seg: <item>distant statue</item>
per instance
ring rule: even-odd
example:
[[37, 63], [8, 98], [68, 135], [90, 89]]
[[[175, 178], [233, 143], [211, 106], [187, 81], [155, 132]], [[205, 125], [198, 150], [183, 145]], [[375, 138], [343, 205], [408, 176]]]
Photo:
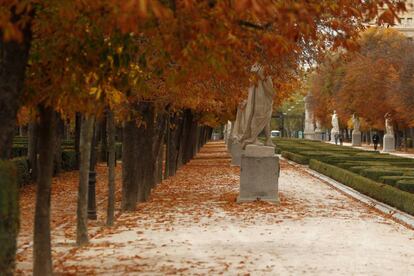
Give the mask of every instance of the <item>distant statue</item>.
[[243, 100], [243, 101], [239, 103], [237, 111], [236, 120], [234, 123], [230, 137], [236, 142], [240, 142], [241, 139], [246, 130], [247, 125], [246, 110], [247, 104], [247, 100]]
[[331, 133], [331, 141], [335, 143], [336, 144], [338, 143], [340, 136], [339, 122], [337, 113], [334, 110], [331, 121], [332, 126]]
[[332, 127], [336, 134], [337, 133], [340, 131], [339, 127], [339, 123], [338, 116], [335, 110], [334, 111], [332, 117], [331, 124], [332, 122]]
[[391, 113], [387, 112], [389, 113], [386, 113], [384, 117], [385, 119], [385, 125], [386, 135], [390, 135], [394, 136], [394, 132], [393, 125], [392, 117]]
[[274, 145], [271, 139], [271, 133], [270, 124], [272, 112], [273, 98], [275, 92], [272, 81], [270, 77], [265, 77], [263, 67], [258, 64], [252, 66], [251, 71], [257, 74], [259, 78], [257, 84], [250, 87], [247, 101], [240, 103], [238, 108], [236, 121], [234, 128], [233, 137], [241, 143], [243, 149], [249, 144], [264, 145], [258, 140], [258, 136], [264, 129], [266, 138], [265, 145], [268, 146], [274, 146]]
[[223, 130], [225, 142], [228, 143], [228, 139], [229, 140], [231, 136], [232, 126], [232, 122], [230, 121], [228, 121], [225, 125]]
[[316, 127], [315, 131], [322, 131], [322, 126], [320, 121], [318, 120], [316, 120], [315, 123]]
[[360, 132], [360, 120], [358, 116], [354, 113], [352, 117], [353, 129], [354, 132]]

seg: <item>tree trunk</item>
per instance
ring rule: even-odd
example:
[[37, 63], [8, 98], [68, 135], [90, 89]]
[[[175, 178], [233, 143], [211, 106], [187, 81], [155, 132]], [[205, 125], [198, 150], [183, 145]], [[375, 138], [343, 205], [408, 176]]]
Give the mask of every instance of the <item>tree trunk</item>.
[[78, 192], [77, 213], [77, 244], [80, 245], [86, 244], [88, 241], [88, 230], [87, 225], [88, 219], [87, 215], [88, 191], [89, 173], [90, 165], [91, 145], [92, 141], [94, 120], [93, 116], [87, 115], [82, 121], [81, 131], [80, 138], [80, 159], [79, 182]]
[[168, 176], [174, 176], [178, 168], [178, 162], [181, 143], [182, 134], [183, 128], [183, 117], [178, 114], [174, 114], [170, 119], [170, 126], [169, 131], [170, 133], [168, 141], [168, 168]]
[[184, 153], [184, 164], [188, 163], [195, 155], [195, 147], [197, 132], [197, 123], [194, 119], [194, 118], [191, 112], [191, 115], [188, 115], [189, 124], [188, 125], [188, 133], [186, 136], [187, 140], [185, 144]]
[[53, 171], [53, 164], [55, 132], [56, 122], [55, 113], [51, 107], [45, 107], [41, 106], [39, 109], [40, 122], [39, 127], [39, 141], [38, 145], [39, 149], [39, 166], [36, 199], [34, 230], [33, 259], [33, 275], [37, 276], [52, 275], [51, 241], [50, 224], [50, 208], [51, 186]]
[[170, 113], [167, 117], [166, 127], [165, 148], [165, 165], [163, 174], [163, 178], [166, 179], [167, 179], [169, 175], [170, 159], [169, 154], [170, 156], [170, 151], [171, 127], [171, 117]]
[[115, 125], [113, 112], [108, 109], [106, 121], [107, 125], [106, 129], [108, 148], [108, 197], [107, 216], [107, 220], [106, 222], [107, 226], [112, 226], [114, 222], [115, 204], [115, 164], [116, 160], [115, 151]]
[[76, 168], [79, 169], [80, 165], [80, 134], [81, 130], [82, 118], [81, 114], [78, 111], [75, 116], [75, 143], [76, 161]]
[[143, 117], [145, 124], [141, 124], [139, 131], [138, 141], [140, 142], [138, 149], [142, 151], [140, 154], [137, 149], [137, 164], [143, 168], [142, 170], [143, 182], [140, 186], [139, 193], [139, 202], [143, 202], [147, 201], [151, 190], [155, 183], [154, 174], [156, 159], [154, 152], [154, 144], [156, 131], [155, 130], [155, 109], [152, 103], [140, 103], [138, 110]]
[[153, 145], [154, 167], [154, 181], [153, 186], [161, 182], [162, 181], [163, 159], [164, 143], [166, 132], [166, 130], [168, 115], [167, 113], [159, 115], [158, 114], [156, 125]]
[[[22, 42], [20, 43], [13, 41], [4, 41], [2, 33], [0, 31], [0, 159], [8, 159], [11, 154], [13, 139], [16, 123], [16, 118], [20, 103], [25, 76], [26, 67], [28, 60], [29, 52], [32, 38], [31, 25], [31, 19], [35, 14], [29, 13], [27, 25], [22, 30]], [[20, 20], [20, 16], [15, 14], [12, 10], [11, 21], [16, 22]]]
[[187, 163], [187, 156], [188, 152], [187, 151], [188, 145], [190, 141], [190, 135], [192, 119], [192, 115], [191, 110], [188, 109], [183, 112], [183, 125], [180, 140], [180, 144], [178, 156], [178, 163], [177, 167], [179, 168], [183, 165]]
[[107, 125], [108, 127], [107, 121], [108, 119], [106, 114], [101, 123], [100, 130], [99, 147], [100, 149], [99, 154], [100, 152], [99, 161], [103, 162], [107, 162], [108, 161], [107, 157], [108, 158], [107, 154], [108, 152], [108, 141], [107, 136], [108, 138], [107, 129]]
[[96, 166], [97, 162], [98, 154], [99, 153], [97, 144], [98, 144], [100, 129], [100, 125], [94, 122], [92, 129], [92, 134], [90, 151], [91, 151], [89, 160], [90, 160], [89, 170], [88, 193], [88, 219], [93, 220], [97, 220], [96, 201]]
[[38, 124], [35, 120], [34, 122], [29, 123], [28, 140], [28, 154], [29, 168], [32, 180], [35, 181], [37, 180], [37, 175], [38, 153]]
[[57, 123], [55, 141], [54, 164], [54, 175], [56, 175], [60, 173], [62, 169], [62, 141], [64, 133], [64, 122], [58, 114], [56, 115], [58, 116]]
[[19, 190], [16, 176], [16, 168], [14, 162], [0, 160], [0, 190], [1, 188], [0, 197], [0, 242], [1, 246], [0, 253], [0, 275], [10, 276], [14, 275], [15, 267], [15, 257], [17, 246], [17, 238], [19, 230]]
[[138, 186], [136, 181], [136, 177], [137, 173], [136, 169], [136, 150], [135, 146], [137, 142], [135, 141], [137, 137], [137, 126], [135, 120], [124, 122], [123, 130], [122, 163], [122, 211], [134, 211], [135, 209], [138, 198]]

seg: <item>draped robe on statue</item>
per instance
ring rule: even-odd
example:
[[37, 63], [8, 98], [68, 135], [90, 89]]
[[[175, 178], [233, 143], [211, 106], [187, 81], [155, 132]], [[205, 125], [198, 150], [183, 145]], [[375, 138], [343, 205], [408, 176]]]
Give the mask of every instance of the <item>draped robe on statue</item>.
[[238, 108], [236, 120], [234, 127], [233, 138], [241, 144], [244, 149], [247, 144], [255, 144], [262, 145], [257, 139], [262, 130], [265, 130], [266, 140], [265, 144], [269, 146], [273, 146], [270, 135], [270, 124], [272, 112], [274, 90], [271, 78], [270, 77], [258, 81], [257, 85], [250, 87], [247, 101], [240, 103]]

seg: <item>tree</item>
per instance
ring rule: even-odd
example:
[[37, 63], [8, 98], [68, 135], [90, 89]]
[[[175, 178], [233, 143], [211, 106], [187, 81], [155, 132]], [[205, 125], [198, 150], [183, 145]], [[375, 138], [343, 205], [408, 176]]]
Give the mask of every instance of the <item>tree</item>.
[[332, 110], [337, 110], [345, 126], [348, 119], [355, 113], [364, 119], [372, 128], [384, 129], [384, 114], [391, 112], [396, 122], [403, 126], [409, 126], [414, 114], [410, 108], [413, 88], [410, 78], [412, 70], [412, 59], [414, 52], [414, 46], [400, 33], [392, 29], [370, 28], [361, 34], [358, 51], [332, 55], [328, 56], [315, 75], [312, 82], [312, 92], [315, 99], [314, 103], [315, 115], [329, 127], [328, 117]]
[[[153, 184], [154, 166], [158, 146], [156, 142], [164, 131], [157, 131], [156, 120], [168, 108], [169, 113], [182, 115], [175, 147], [178, 151], [177, 163], [187, 162], [194, 154], [198, 137], [200, 120], [211, 125], [233, 117], [238, 101], [248, 93], [246, 87], [254, 82], [248, 69], [255, 61], [263, 64], [268, 75], [273, 76], [278, 92], [276, 102], [288, 96], [304, 62], [318, 58], [319, 53], [327, 47], [340, 47], [351, 48], [363, 21], [377, 18], [379, 23], [386, 22], [392, 23], [396, 16], [395, 12], [404, 10], [404, 1], [374, 0], [323, 1], [291, 0], [287, 1], [255, 0], [232, 1], [160, 0], [143, 0], [121, 1], [113, 0], [25, 1], [3, 0], [0, 19], [1, 39], [0, 49], [2, 56], [0, 67], [0, 158], [7, 158], [11, 148], [11, 136], [20, 102], [29, 51], [31, 45], [29, 74], [25, 84], [24, 104], [32, 108], [40, 107], [40, 124], [46, 121], [45, 113], [54, 111], [64, 118], [72, 116], [76, 113], [92, 114], [99, 118], [108, 105], [125, 125], [126, 137], [137, 138], [133, 143], [125, 138], [124, 151], [124, 195], [139, 189], [141, 201], [146, 199]], [[40, 236], [50, 237], [50, 229], [47, 223], [50, 197], [49, 157], [46, 149], [55, 138], [40, 125], [39, 138], [40, 159], [45, 162], [39, 169], [39, 186], [46, 192], [38, 197], [36, 223], [40, 228], [35, 233], [35, 275], [51, 275], [50, 239], [42, 240]], [[131, 198], [123, 207], [134, 208], [137, 199]], [[379, 11], [378, 5], [387, 6], [384, 12]], [[133, 167], [128, 161], [136, 162]]]

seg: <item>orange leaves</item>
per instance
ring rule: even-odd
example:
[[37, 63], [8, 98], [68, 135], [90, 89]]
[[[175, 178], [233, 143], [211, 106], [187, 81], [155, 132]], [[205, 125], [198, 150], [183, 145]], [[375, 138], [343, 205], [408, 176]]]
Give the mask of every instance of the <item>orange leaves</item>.
[[367, 121], [367, 125], [380, 129], [384, 127], [384, 114], [388, 112], [395, 114], [394, 119], [401, 125], [408, 125], [414, 116], [412, 109], [414, 101], [410, 104], [409, 98], [414, 98], [414, 84], [410, 82], [414, 68], [414, 61], [412, 57], [414, 53], [414, 48], [401, 33], [393, 29], [371, 28], [361, 34], [357, 52], [348, 54], [342, 58], [337, 56], [326, 59], [312, 83], [312, 92], [315, 99], [315, 114], [320, 120], [325, 121], [329, 124], [328, 115], [333, 109], [337, 110], [344, 123], [355, 112]]
[[238, 12], [247, 11], [251, 11], [255, 14], [267, 14], [271, 11], [268, 10], [271, 9], [273, 5], [272, 1], [266, 0], [242, 0], [238, 1], [235, 1], [235, 7]]
[[31, 22], [33, 14], [33, 10], [32, 1], [28, 0], [19, 1], [15, 0], [0, 0], [0, 29], [2, 32], [0, 38], [6, 41], [15, 40], [21, 42], [23, 38], [22, 35], [21, 30], [27, 27]]

